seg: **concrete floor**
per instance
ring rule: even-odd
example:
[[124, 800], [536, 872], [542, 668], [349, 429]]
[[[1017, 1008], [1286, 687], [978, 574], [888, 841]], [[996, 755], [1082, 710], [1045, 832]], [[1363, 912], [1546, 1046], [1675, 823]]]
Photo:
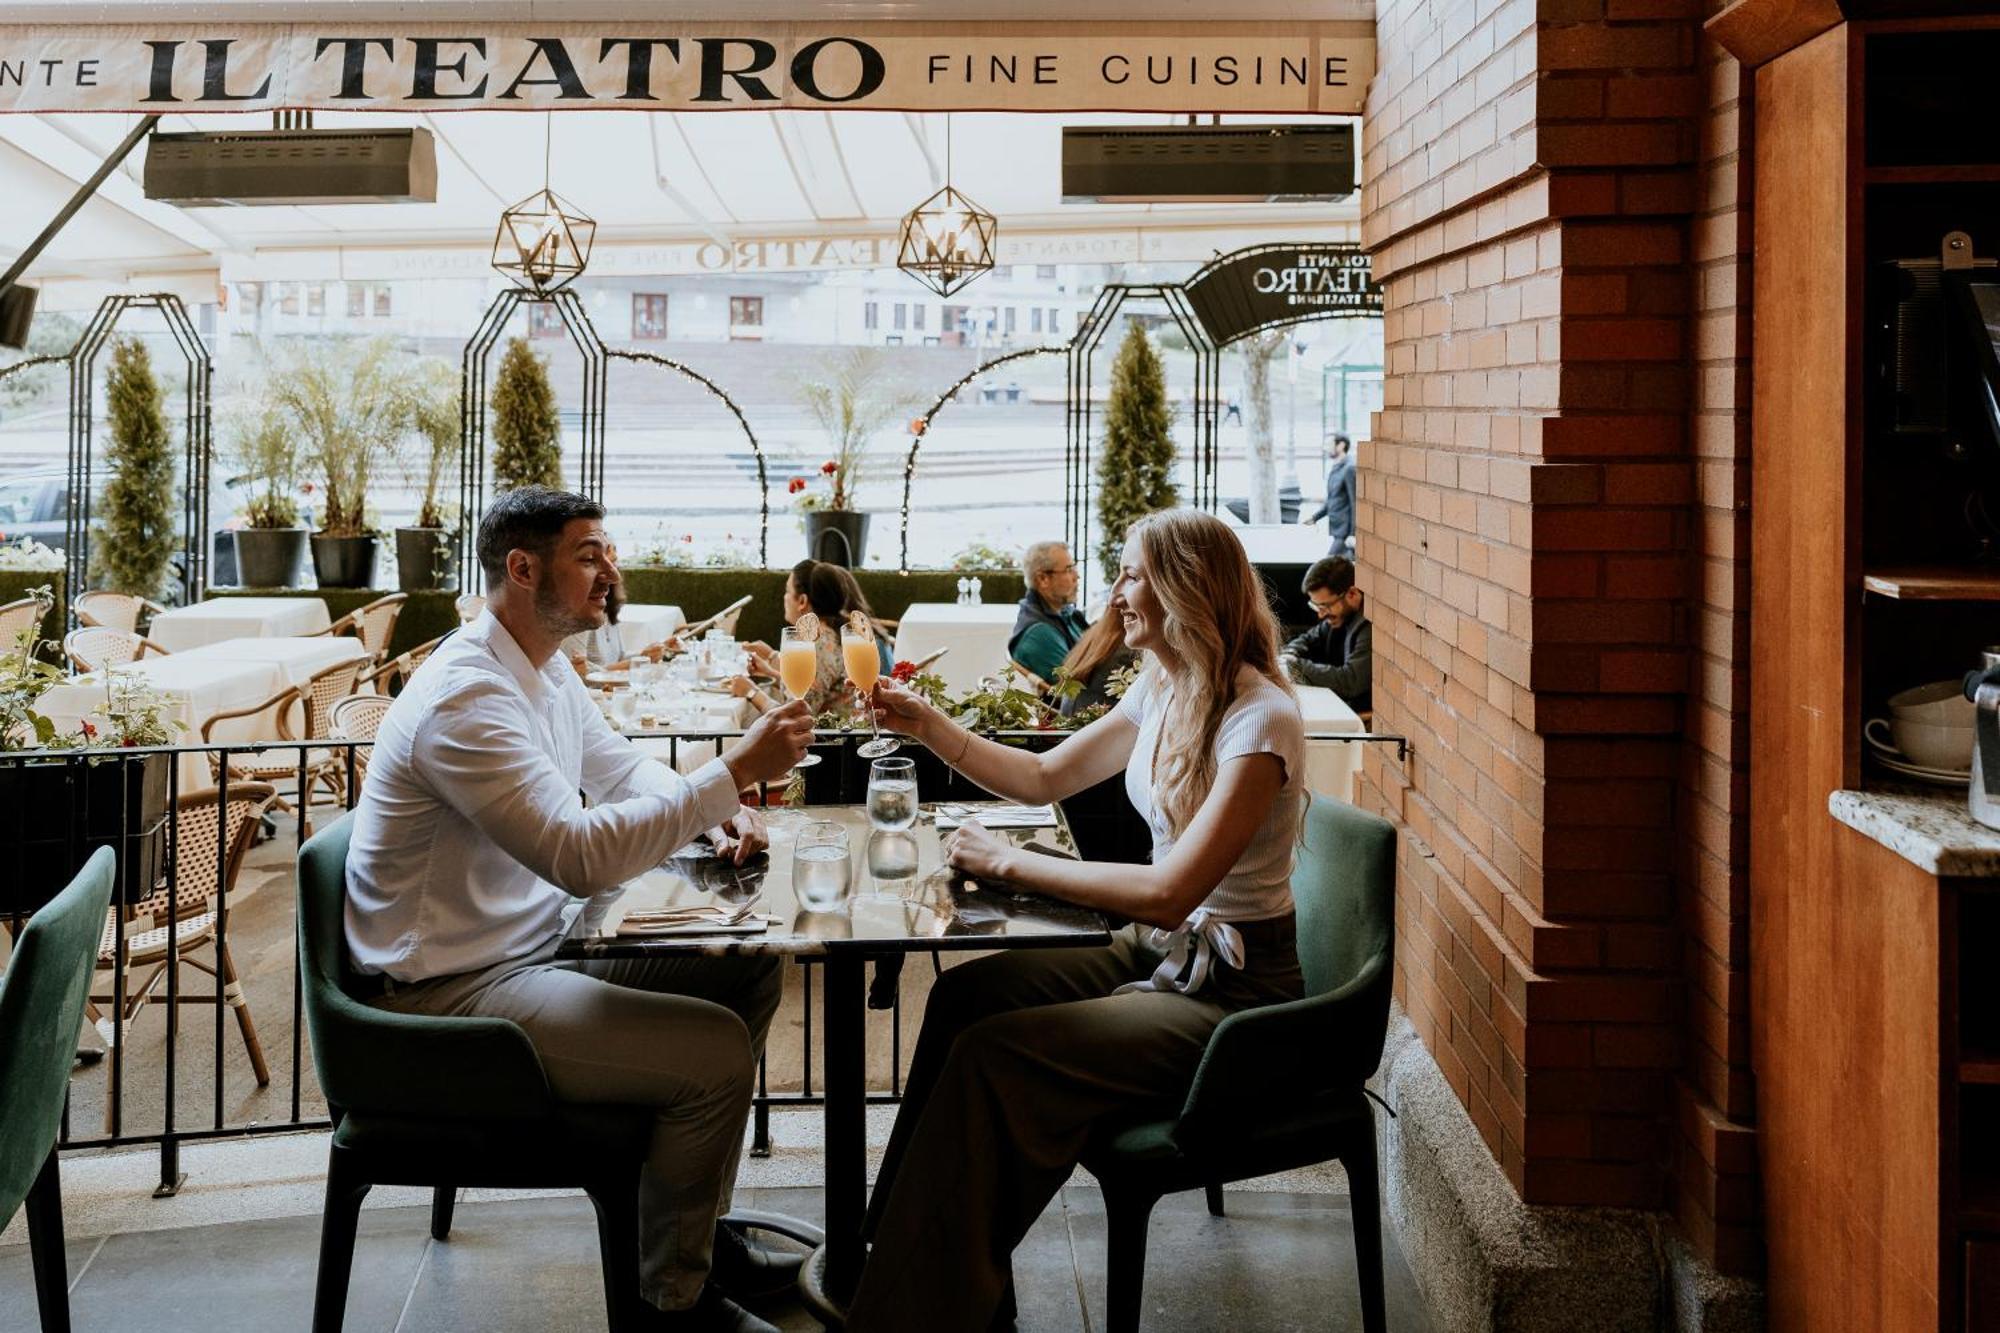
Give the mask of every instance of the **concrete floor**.
[[[350, 1330], [419, 1333], [448, 1330], [592, 1330], [605, 1328], [593, 1216], [581, 1195], [476, 1199], [460, 1205], [447, 1243], [429, 1239], [427, 1207], [406, 1205], [365, 1210], [360, 1225], [345, 1326]], [[1150, 1232], [1144, 1327], [1149, 1330], [1309, 1330], [1332, 1333], [1361, 1327], [1346, 1196], [1231, 1191], [1226, 1219], [1210, 1218], [1198, 1192], [1162, 1201]], [[301, 1329], [309, 1323], [319, 1230], [317, 1216], [297, 1216], [73, 1239], [69, 1244], [72, 1320], [79, 1330], [142, 1326], [152, 1333]], [[1104, 1328], [1102, 1203], [1096, 1189], [1071, 1186], [1046, 1211], [1015, 1256], [1020, 1329], [1053, 1332]], [[0, 1333], [28, 1333], [37, 1327], [27, 1247], [13, 1244], [0, 1251]], [[1386, 1232], [1389, 1327], [1397, 1333], [1424, 1333], [1430, 1326], [1410, 1274]], [[739, 1189], [737, 1204], [819, 1221], [821, 1194], [816, 1188]], [[795, 1303], [761, 1311], [784, 1329], [815, 1329], [819, 1325]]]

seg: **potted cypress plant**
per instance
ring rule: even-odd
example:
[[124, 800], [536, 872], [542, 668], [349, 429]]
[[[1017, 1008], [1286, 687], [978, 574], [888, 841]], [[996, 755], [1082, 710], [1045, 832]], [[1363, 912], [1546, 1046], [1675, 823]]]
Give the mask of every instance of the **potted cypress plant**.
[[890, 375], [887, 356], [877, 348], [857, 347], [822, 361], [816, 374], [798, 384], [797, 397], [826, 435], [832, 456], [820, 466], [816, 476], [796, 479], [789, 486], [802, 518], [809, 558], [857, 568], [864, 562], [870, 515], [851, 507], [869, 447], [877, 433], [918, 403], [917, 395]]
[[1166, 397], [1163, 366], [1141, 326], [1132, 322], [1114, 360], [1103, 443], [1098, 462], [1099, 559], [1108, 581], [1115, 581], [1128, 529], [1142, 516], [1177, 505], [1180, 498], [1172, 477], [1176, 451], [1171, 436], [1172, 411]]
[[525, 339], [516, 337], [508, 343], [492, 392], [493, 470], [497, 492], [535, 485], [559, 488], [563, 485], [559, 412], [544, 360], [534, 353]]
[[234, 531], [238, 579], [243, 586], [262, 588], [296, 588], [301, 583], [308, 530], [298, 521], [298, 449], [289, 422], [258, 385], [244, 407], [232, 415], [228, 423], [230, 458], [251, 489], [241, 508], [242, 526]]
[[456, 544], [450, 531], [448, 507], [440, 498], [440, 489], [459, 459], [462, 440], [462, 397], [454, 372], [442, 362], [426, 361], [412, 408], [413, 423], [418, 437], [417, 448], [405, 457], [416, 465], [407, 469], [408, 480], [423, 496], [414, 524], [396, 529], [399, 588], [406, 592], [433, 590], [456, 591], [458, 584]]
[[177, 545], [175, 463], [164, 406], [164, 398], [144, 344], [131, 338], [115, 342], [106, 387], [111, 442], [108, 452], [109, 474], [92, 536], [91, 561], [102, 587], [149, 599], [160, 595]]
[[267, 381], [269, 395], [299, 435], [307, 459], [322, 479], [318, 529], [310, 536], [315, 570], [320, 587], [373, 587], [378, 537], [366, 513], [376, 468], [394, 456], [410, 423], [412, 394], [390, 340], [382, 338], [367, 341], [301, 342], [283, 351]]

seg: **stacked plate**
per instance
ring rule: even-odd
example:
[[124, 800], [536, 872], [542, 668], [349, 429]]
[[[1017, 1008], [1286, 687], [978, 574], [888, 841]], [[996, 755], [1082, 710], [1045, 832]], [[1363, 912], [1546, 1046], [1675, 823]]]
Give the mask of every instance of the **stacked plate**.
[[1970, 768], [1954, 769], [1928, 766], [1914, 762], [1890, 744], [1879, 739], [1873, 734], [1864, 732], [1867, 753], [1881, 766], [1892, 773], [1919, 781], [1945, 786], [1967, 787], [1970, 780]]

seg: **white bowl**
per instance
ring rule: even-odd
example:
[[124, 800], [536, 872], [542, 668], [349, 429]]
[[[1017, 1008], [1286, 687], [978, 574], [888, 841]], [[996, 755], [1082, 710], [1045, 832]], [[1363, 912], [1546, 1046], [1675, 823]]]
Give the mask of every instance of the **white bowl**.
[[1969, 770], [1976, 732], [1972, 726], [1940, 725], [1896, 718], [1871, 720], [1863, 730], [1874, 744], [1892, 750], [1906, 761], [1923, 767], [1956, 771]]
[[1975, 705], [1964, 697], [1961, 681], [1943, 680], [1907, 689], [1890, 697], [1888, 701], [1890, 715], [1894, 720], [1967, 728], [1974, 726]]

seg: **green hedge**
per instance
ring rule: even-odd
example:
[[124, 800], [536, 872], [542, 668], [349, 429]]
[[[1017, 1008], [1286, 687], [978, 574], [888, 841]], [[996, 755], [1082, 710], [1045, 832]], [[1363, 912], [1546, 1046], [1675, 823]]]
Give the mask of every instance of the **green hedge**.
[[[28, 596], [33, 589], [46, 585], [52, 587], [56, 597], [55, 605], [43, 621], [41, 635], [43, 640], [60, 641], [63, 636], [67, 610], [64, 592], [64, 572], [60, 570], [40, 571], [10, 571], [0, 571], [0, 605], [8, 604]], [[55, 654], [44, 654], [54, 660], [60, 657], [59, 649]]]
[[[689, 621], [704, 619], [747, 593], [754, 598], [738, 618], [737, 637], [776, 644], [782, 624], [782, 594], [787, 571], [629, 567], [623, 570], [628, 601], [679, 606]], [[964, 571], [919, 571], [859, 570], [855, 574], [878, 617], [898, 620], [910, 603], [956, 601], [956, 582]], [[410, 593], [392, 640], [391, 651], [397, 653], [445, 633], [457, 624], [454, 593]], [[382, 591], [334, 589], [222, 589], [211, 589], [207, 596], [304, 596], [324, 598], [334, 619], [383, 595]], [[983, 602], [1012, 604], [1024, 595], [1023, 577], [1017, 570], [978, 571]]]

